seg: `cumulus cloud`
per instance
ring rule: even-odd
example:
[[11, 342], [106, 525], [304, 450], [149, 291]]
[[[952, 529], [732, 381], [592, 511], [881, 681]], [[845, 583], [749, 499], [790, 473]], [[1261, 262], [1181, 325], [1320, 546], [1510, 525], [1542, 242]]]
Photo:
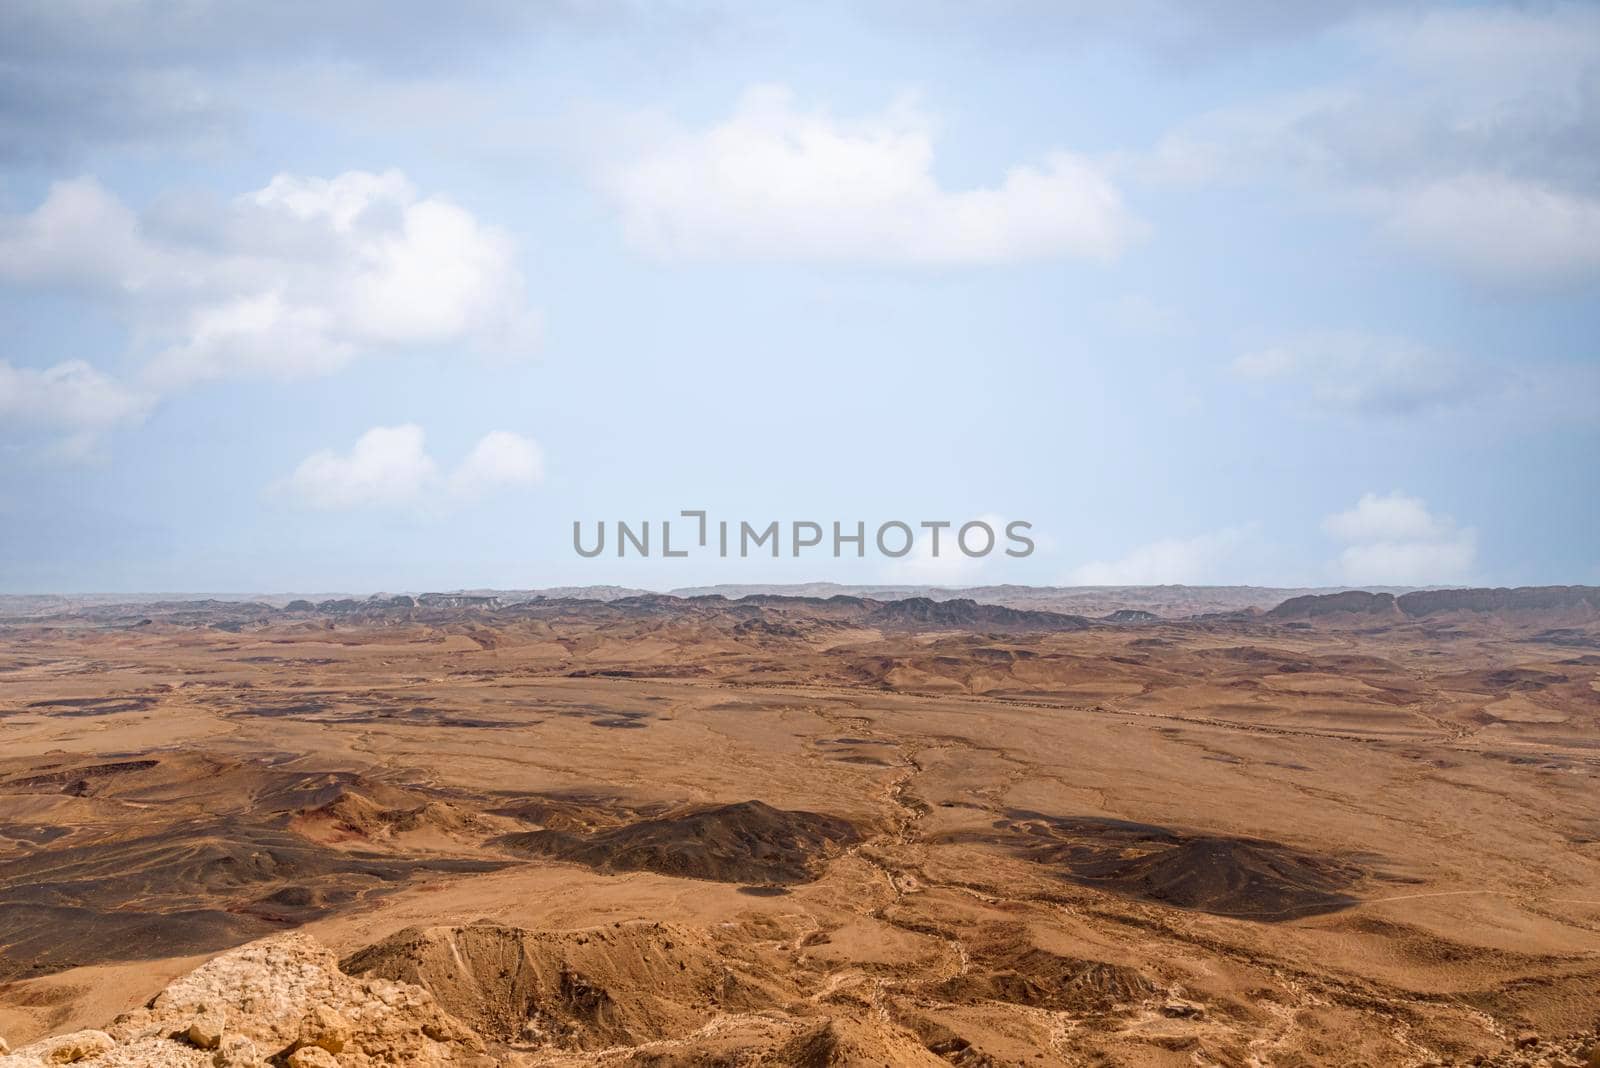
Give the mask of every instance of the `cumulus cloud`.
[[460, 495], [475, 496], [499, 487], [536, 484], [544, 478], [544, 461], [542, 449], [533, 439], [508, 431], [494, 431], [484, 436], [451, 475], [451, 485]]
[[1323, 525], [1327, 534], [1345, 545], [1335, 565], [1341, 581], [1351, 585], [1381, 585], [1412, 586], [1470, 581], [1476, 559], [1476, 532], [1470, 527], [1459, 527], [1451, 517], [1431, 513], [1424, 501], [1395, 490], [1386, 496], [1368, 492], [1349, 510], [1328, 516]]
[[54, 182], [45, 199], [33, 212], [18, 216], [0, 216], [0, 277], [11, 282], [53, 283], [91, 290], [139, 290], [148, 267], [144, 262], [150, 251], [140, 236], [137, 215], [91, 177]]
[[958, 190], [943, 188], [934, 176], [931, 123], [908, 103], [896, 104], [877, 114], [848, 120], [800, 108], [786, 88], [771, 86], [748, 90], [730, 117], [703, 130], [681, 133], [604, 175], [604, 185], [619, 207], [629, 236], [655, 256], [679, 258], [865, 261], [926, 265], [984, 264], [1057, 257], [1111, 259], [1142, 229], [1105, 173], [1088, 160], [1067, 152], [1052, 152], [1041, 163], [1013, 165], [996, 186]]
[[376, 427], [363, 434], [348, 453], [340, 454], [330, 450], [319, 451], [306, 458], [287, 480], [287, 489], [313, 507], [329, 509], [408, 504], [417, 501], [437, 474], [437, 466], [424, 450], [424, 431], [413, 423], [391, 427]]
[[0, 276], [12, 282], [75, 287], [99, 294], [127, 313], [150, 356], [145, 378], [159, 390], [231, 375], [303, 376], [330, 373], [363, 354], [451, 343], [522, 352], [536, 344], [539, 318], [526, 302], [510, 238], [441, 196], [422, 196], [402, 173], [350, 171], [330, 179], [282, 175], [210, 213], [197, 208], [184, 215], [135, 212], [91, 178], [59, 182], [32, 213], [0, 218]]
[[1066, 579], [1068, 585], [1095, 586], [1119, 586], [1173, 584], [1204, 584], [1225, 581], [1225, 575], [1255, 536], [1254, 527], [1227, 528], [1188, 538], [1167, 538], [1139, 546], [1118, 559], [1088, 562], [1073, 569]]
[[439, 505], [453, 500], [476, 499], [496, 489], [537, 484], [543, 479], [543, 455], [538, 443], [529, 437], [506, 431], [492, 431], [479, 440], [464, 460], [447, 474], [427, 452], [424, 430], [413, 423], [389, 427], [375, 427], [362, 434], [347, 453], [324, 449], [306, 458], [276, 489], [307, 506], [328, 511], [367, 508], [413, 508]]
[[43, 369], [17, 367], [0, 358], [0, 423], [11, 428], [26, 426], [56, 438], [52, 451], [65, 458], [83, 458], [92, 453], [103, 434], [112, 428], [140, 424], [154, 407], [155, 396], [132, 388], [100, 372], [83, 360], [67, 360]]
[[1324, 522], [1324, 529], [1331, 535], [1343, 541], [1353, 542], [1374, 541], [1431, 541], [1451, 536], [1455, 527], [1449, 520], [1434, 517], [1421, 499], [1405, 496], [1397, 491], [1385, 496], [1370, 493], [1363, 496], [1353, 509], [1329, 516]]

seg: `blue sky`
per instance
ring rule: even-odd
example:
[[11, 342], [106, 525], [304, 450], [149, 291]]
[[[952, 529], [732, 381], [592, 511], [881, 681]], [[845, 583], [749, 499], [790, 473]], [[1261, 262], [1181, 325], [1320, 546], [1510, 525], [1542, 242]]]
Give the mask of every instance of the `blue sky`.
[[[1044, 4], [471, 4], [230, 4], [23, 2], [0, 16], [0, 591], [355, 591], [618, 582], [655, 588], [720, 581], [1365, 584], [1600, 582], [1600, 7], [1589, 4]], [[1028, 558], [582, 560], [571, 550], [572, 521], [661, 520], [693, 507], [733, 521], [1030, 520], [1040, 547]]]

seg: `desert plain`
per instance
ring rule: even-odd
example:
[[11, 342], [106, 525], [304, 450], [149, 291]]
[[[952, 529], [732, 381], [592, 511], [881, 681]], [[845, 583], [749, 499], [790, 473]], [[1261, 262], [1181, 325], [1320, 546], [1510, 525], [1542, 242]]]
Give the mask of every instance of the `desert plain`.
[[[249, 942], [305, 936], [337, 958], [341, 974], [421, 988], [451, 1023], [427, 1056], [479, 1064], [1299, 1065], [1590, 1064], [1600, 1022], [1600, 590], [1553, 589], [1338, 594], [1171, 618], [1133, 606], [1092, 616], [955, 599], [833, 597], [401, 598], [309, 604], [183, 602], [31, 610], [0, 621], [0, 1031], [25, 1065], [56, 1036], [145, 1020], [167, 984]], [[223, 1063], [224, 1048], [150, 1025], [175, 1063]], [[261, 1064], [324, 1064], [319, 1058], [257, 1037]], [[350, 1044], [315, 1055], [342, 1064], [383, 1063], [384, 1055]], [[81, 1063], [142, 1063], [91, 1049]]]

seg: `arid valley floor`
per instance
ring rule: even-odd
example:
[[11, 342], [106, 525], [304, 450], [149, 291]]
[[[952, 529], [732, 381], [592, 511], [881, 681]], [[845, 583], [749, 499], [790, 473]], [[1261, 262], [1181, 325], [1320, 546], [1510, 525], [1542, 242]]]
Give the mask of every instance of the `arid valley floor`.
[[[1576, 588], [1297, 597], [1280, 606], [1172, 620], [1133, 610], [1111, 620], [946, 600], [643, 597], [492, 604], [392, 601], [282, 607], [221, 602], [90, 607], [0, 621], [0, 1032], [13, 1047], [111, 1022], [219, 953], [293, 929], [337, 953], [344, 973], [417, 983], [465, 1030], [461, 1064], [1267, 1065], [1588, 1064], [1600, 1016], [1600, 590]], [[337, 1064], [380, 1062], [351, 1044]]]

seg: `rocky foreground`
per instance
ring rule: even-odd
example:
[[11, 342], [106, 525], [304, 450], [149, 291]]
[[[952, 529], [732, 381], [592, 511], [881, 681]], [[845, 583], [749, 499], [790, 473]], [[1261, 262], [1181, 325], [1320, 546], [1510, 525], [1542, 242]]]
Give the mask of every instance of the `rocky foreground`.
[[[257, 941], [217, 957], [168, 986], [145, 1007], [122, 1015], [104, 1030], [82, 1030], [36, 1042], [7, 1055], [0, 1041], [0, 1068], [77, 1064], [92, 1068], [189, 1068], [364, 1068], [383, 1064], [425, 1067], [596, 1063], [665, 1066], [698, 1064], [807, 1066], [918, 1063], [932, 1059], [914, 1041], [905, 1049], [863, 1020], [822, 1019], [797, 1029], [785, 1028], [777, 1012], [752, 1029], [759, 1016], [736, 1014], [712, 1022], [683, 1043], [657, 1042], [595, 1050], [548, 1050], [554, 1060], [511, 1047], [446, 1011], [429, 990], [413, 983], [342, 971], [336, 956], [306, 934], [288, 933]], [[1547, 1041], [1528, 1033], [1517, 1037], [1516, 1048], [1493, 1058], [1478, 1057], [1467, 1063], [1505, 1068], [1600, 1068], [1600, 1042], [1595, 1035]], [[456, 943], [458, 935], [475, 927], [403, 933], [396, 944]], [[445, 1000], [479, 1001], [489, 995], [479, 977], [468, 992], [446, 985]], [[438, 971], [423, 954], [405, 970], [421, 978]], [[384, 958], [393, 947], [386, 944], [366, 952]], [[991, 1064], [958, 1056], [946, 1059], [962, 1064]], [[459, 960], [445, 972], [465, 972], [469, 965]], [[344, 966], [358, 971], [360, 953]], [[913, 1048], [921, 1057], [903, 1059]]]
[[[692, 1065], [765, 1065], [940, 1064], [915, 1035], [893, 1026], [884, 1029], [850, 1014], [726, 1011], [677, 1039], [619, 1043], [631, 1013], [605, 989], [563, 966], [541, 977], [547, 964], [511, 947], [542, 935], [510, 928], [474, 925], [405, 931], [346, 960], [343, 965], [315, 939], [300, 933], [279, 934], [221, 955], [168, 986], [143, 1008], [123, 1014], [104, 1030], [86, 1029], [35, 1042], [0, 1058], [0, 1068], [76, 1064], [91, 1068], [365, 1068], [382, 1065], [446, 1068], [551, 1065], [650, 1065], [656, 1068], [687, 1068]], [[374, 974], [375, 969], [399, 971], [438, 988], [439, 997], [423, 986]], [[474, 1027], [440, 1005], [442, 999], [480, 1026]], [[608, 931], [577, 939], [613, 942]], [[661, 1006], [646, 1006], [646, 1015], [662, 1012]]]
[[85, 1030], [40, 1041], [0, 1058], [0, 1068], [32, 1068], [39, 1065], [79, 1064], [99, 1068], [115, 1066], [253, 1068], [267, 1064], [301, 1068], [380, 1065], [453, 1066], [496, 1064], [477, 1035], [438, 1006], [430, 993], [414, 985], [377, 978], [354, 978], [341, 973], [334, 955], [308, 936], [290, 933], [258, 941], [217, 957], [169, 986], [146, 1007], [121, 1016], [105, 1030]]

